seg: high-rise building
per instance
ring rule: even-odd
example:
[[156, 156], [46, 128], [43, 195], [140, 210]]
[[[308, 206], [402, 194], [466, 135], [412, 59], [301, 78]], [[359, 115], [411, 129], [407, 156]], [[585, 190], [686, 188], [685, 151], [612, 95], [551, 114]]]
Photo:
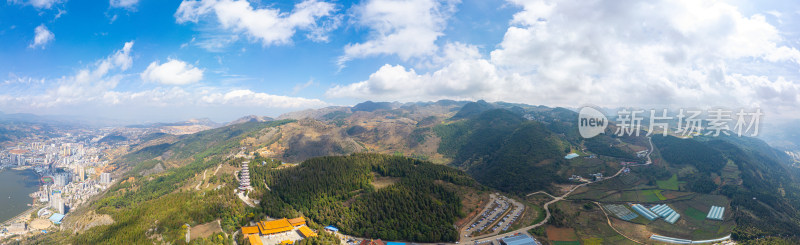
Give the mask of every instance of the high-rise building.
[[21, 155], [15, 154], [16, 158], [16, 161], [18, 166], [22, 166], [25, 165], [25, 159], [23, 155]]
[[66, 145], [61, 146], [61, 152], [62, 156], [68, 156], [72, 155], [72, 152], [69, 145], [68, 144], [64, 144]]
[[59, 186], [65, 186], [66, 184], [66, 177], [62, 174], [55, 174], [57, 175], [53, 176], [54, 181], [54, 185]]
[[61, 214], [65, 214], [65, 207], [64, 202], [62, 198], [61, 192], [57, 190], [55, 190], [51, 192], [50, 203], [50, 207], [57, 212]]
[[100, 179], [102, 184], [110, 184], [111, 182], [111, 178], [110, 173], [104, 173], [106, 172], [102, 173], [101, 172]]
[[80, 182], [84, 182], [85, 180], [85, 170], [83, 166], [77, 166], [77, 171], [78, 179]]

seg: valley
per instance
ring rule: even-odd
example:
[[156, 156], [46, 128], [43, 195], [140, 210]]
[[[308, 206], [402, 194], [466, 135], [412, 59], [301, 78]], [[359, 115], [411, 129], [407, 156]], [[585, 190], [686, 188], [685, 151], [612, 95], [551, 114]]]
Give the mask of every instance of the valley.
[[[795, 208], [797, 172], [786, 163], [791, 158], [755, 139], [697, 137], [689, 139], [665, 136], [618, 137], [610, 132], [587, 140], [578, 136], [573, 122], [577, 114], [567, 109], [499, 103], [442, 101], [433, 103], [390, 104], [331, 108], [272, 118], [250, 119], [187, 135], [153, 134], [113, 159], [121, 181], [111, 186], [106, 193], [66, 217], [59, 231], [24, 238], [23, 243], [67, 242], [79, 244], [104, 244], [123, 243], [146, 237], [147, 241], [182, 244], [189, 233], [189, 244], [249, 244], [243, 229], [259, 222], [284, 218], [305, 217], [307, 227], [317, 236], [300, 238], [299, 244], [349, 243], [374, 239], [404, 243], [495, 244], [518, 233], [545, 244], [656, 244], [662, 237], [700, 241], [728, 237], [741, 243], [768, 235], [780, 237], [800, 227]], [[649, 219], [634, 206], [656, 211], [664, 204], [680, 216], [673, 220], [668, 216]], [[248, 164], [249, 189], [240, 188], [244, 163]], [[712, 207], [725, 208], [719, 220], [706, 218]], [[260, 239], [268, 242], [271, 235], [261, 232]], [[758, 173], [769, 173], [778, 178], [766, 179]], [[103, 216], [103, 222], [90, 221]], [[613, 123], [606, 131], [614, 132]], [[780, 219], [781, 224], [767, 224]]]

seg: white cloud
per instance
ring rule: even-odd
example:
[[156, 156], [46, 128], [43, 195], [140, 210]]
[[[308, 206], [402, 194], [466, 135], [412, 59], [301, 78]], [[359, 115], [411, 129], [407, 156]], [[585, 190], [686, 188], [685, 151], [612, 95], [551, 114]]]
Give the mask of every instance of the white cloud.
[[152, 62], [141, 75], [141, 78], [146, 81], [151, 81], [169, 85], [184, 85], [200, 81], [203, 77], [203, 70], [195, 67], [182, 61], [174, 59], [169, 59], [169, 61], [163, 64], [160, 64], [156, 61]]
[[79, 70], [76, 75], [59, 78], [55, 88], [47, 90], [43, 95], [30, 97], [31, 107], [49, 107], [87, 102], [95, 102], [101, 100], [104, 93], [116, 87], [123, 76], [115, 72], [125, 71], [131, 67], [132, 61], [131, 52], [134, 42], [130, 41], [125, 43], [122, 49], [116, 51], [110, 56], [95, 62], [93, 69], [86, 68]]
[[[277, 95], [238, 88], [192, 86], [188, 88], [175, 86], [155, 87], [137, 91], [121, 91], [116, 87], [132, 77], [124, 73], [133, 65], [132, 53], [133, 41], [124, 44], [122, 48], [69, 76], [65, 76], [55, 79], [39, 79], [9, 74], [9, 79], [0, 83], [0, 110], [7, 112], [32, 112], [48, 114], [67, 114], [97, 117], [111, 117], [127, 120], [139, 121], [148, 120], [183, 120], [194, 117], [212, 117], [223, 120], [231, 120], [242, 115], [257, 113], [261, 114], [283, 112], [292, 109], [316, 108], [328, 105], [323, 100]], [[202, 76], [202, 70], [178, 60], [170, 60], [164, 64], [153, 62], [141, 76], [157, 82], [169, 84], [181, 84], [198, 81]]]
[[53, 5], [66, 1], [58, 0], [27, 0], [29, 1], [21, 0], [9, 0], [9, 2], [17, 4], [21, 4], [30, 5], [36, 8], [41, 9], [50, 9]]
[[131, 91], [122, 92], [114, 91], [109, 91], [103, 94], [103, 101], [111, 105], [129, 106], [134, 105], [142, 107], [158, 107], [169, 108], [192, 107], [198, 108], [219, 107], [232, 109], [237, 108], [253, 108], [257, 107], [264, 108], [306, 108], [326, 106], [328, 104], [320, 100], [269, 94], [267, 93], [256, 92], [246, 89], [229, 89], [214, 87], [188, 88], [176, 87], [165, 88], [158, 87], [157, 88], [135, 92]]
[[312, 85], [316, 84], [315, 83], [314, 79], [310, 79], [305, 83], [301, 84], [297, 84], [293, 87], [293, 91], [292, 94], [295, 94], [307, 88]]
[[239, 89], [221, 93], [210, 93], [201, 97], [202, 102], [213, 105], [221, 105], [257, 107], [282, 108], [299, 108], [320, 107], [328, 104], [318, 99], [309, 99], [297, 97], [293, 97], [256, 92], [245, 89]]
[[109, 3], [111, 7], [120, 8], [133, 8], [137, 3], [138, 5], [139, 0], [110, 0]]
[[37, 26], [34, 30], [35, 35], [34, 40], [29, 46], [31, 48], [36, 48], [40, 47], [44, 49], [45, 45], [46, 45], [53, 40], [54, 40], [54, 35], [44, 24], [40, 24], [42, 25]]
[[[473, 47], [453, 45], [438, 58], [444, 65], [432, 72], [421, 74], [401, 66], [386, 65], [374, 73], [366, 81], [332, 87], [325, 94], [330, 97], [352, 97], [365, 99], [406, 101], [457, 98], [497, 100], [556, 106], [575, 106], [586, 104], [615, 107], [628, 105], [651, 106], [725, 106], [729, 107], [760, 106], [774, 111], [783, 110], [798, 112], [800, 83], [785, 77], [795, 77], [800, 61], [800, 51], [787, 45], [778, 29], [766, 22], [763, 15], [744, 16], [736, 7], [723, 2], [709, 1], [651, 1], [635, 2], [570, 0], [566, 1], [510, 0], [514, 4], [521, 6], [522, 10], [514, 15], [502, 41], [489, 57], [480, 57]], [[766, 65], [770, 70], [758, 70]]]
[[371, 75], [368, 80], [343, 86], [336, 86], [326, 91], [326, 96], [338, 98], [345, 97], [352, 97], [363, 99], [386, 101], [426, 101], [432, 98], [439, 99], [481, 99], [485, 96], [498, 92], [503, 83], [495, 66], [483, 59], [460, 59], [453, 61], [443, 68], [431, 73], [419, 74], [413, 69], [408, 69], [399, 65], [395, 66], [385, 65]]
[[21, 77], [13, 73], [8, 74], [8, 79], [4, 80], [0, 85], [1, 86], [18, 85], [29, 86], [37, 84], [44, 84], [45, 80], [43, 79], [38, 79], [30, 77], [25, 76]]
[[780, 12], [776, 10], [772, 10], [764, 12], [775, 17], [776, 18], [781, 18], [783, 14]]
[[288, 13], [276, 8], [255, 8], [246, 0], [208, 0], [190, 1], [186, 0], [181, 3], [175, 14], [176, 21], [180, 23], [200, 21], [204, 17], [213, 13], [221, 28], [236, 33], [244, 33], [252, 40], [259, 41], [264, 45], [278, 45], [291, 43], [291, 39], [297, 30], [307, 30], [311, 32], [311, 37], [315, 40], [327, 40], [326, 33], [330, 26], [320, 26], [316, 23], [320, 18], [332, 15], [335, 10], [335, 4], [314, 0], [306, 0], [295, 5], [293, 10]]
[[460, 0], [368, 0], [352, 9], [356, 24], [369, 28], [371, 32], [370, 39], [362, 43], [348, 44], [344, 49], [344, 54], [337, 60], [340, 66], [352, 59], [378, 55], [397, 55], [402, 59], [406, 61], [412, 58], [431, 55], [435, 53], [438, 49], [435, 42], [443, 33], [449, 18], [455, 11], [455, 6]]
[[55, 21], [55, 20], [59, 19], [62, 15], [67, 14], [67, 11], [65, 10], [59, 9], [56, 11], [58, 11], [55, 15], [53, 20]]

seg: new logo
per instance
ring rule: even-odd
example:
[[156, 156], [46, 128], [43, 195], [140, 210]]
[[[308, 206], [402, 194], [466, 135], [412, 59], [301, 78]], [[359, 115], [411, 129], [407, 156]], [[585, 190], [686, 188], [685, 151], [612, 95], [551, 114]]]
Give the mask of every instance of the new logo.
[[600, 134], [604, 132], [609, 123], [608, 120], [604, 114], [598, 110], [594, 108], [586, 106], [582, 108], [579, 112], [578, 123], [578, 127], [580, 135], [585, 138], [591, 138]]

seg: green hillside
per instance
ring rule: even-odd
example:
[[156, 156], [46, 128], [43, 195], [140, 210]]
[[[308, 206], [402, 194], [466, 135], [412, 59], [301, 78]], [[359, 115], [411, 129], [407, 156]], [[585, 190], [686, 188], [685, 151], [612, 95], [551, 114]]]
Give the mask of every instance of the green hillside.
[[563, 156], [568, 144], [548, 130], [543, 123], [536, 121], [528, 121], [518, 114], [504, 109], [490, 109], [472, 117], [472, 118], [434, 127], [434, 131], [442, 140], [439, 147], [439, 152], [453, 159], [452, 165], [465, 169], [478, 181], [488, 186], [504, 191], [516, 193], [527, 193], [548, 188], [555, 182], [565, 181], [556, 174], [563, 161]]
[[[407, 158], [374, 154], [356, 154], [348, 156], [312, 158], [295, 167], [281, 170], [271, 170], [266, 175], [271, 191], [266, 191], [262, 200], [262, 208], [267, 215], [274, 217], [292, 217], [303, 214], [319, 224], [333, 225], [341, 229], [344, 233], [362, 237], [426, 242], [453, 241], [457, 239], [458, 233], [453, 227], [453, 223], [462, 216], [460, 197], [453, 187], [460, 186], [475, 188], [479, 187], [474, 181], [462, 172], [449, 167]], [[400, 178], [396, 183], [381, 189], [376, 189], [370, 184], [375, 176]]]
[[[373, 111], [342, 112], [330, 121], [310, 119], [242, 123], [182, 136], [152, 135], [132, 152], [117, 159], [114, 164], [121, 169], [121, 180], [95, 199], [66, 217], [63, 231], [39, 235], [22, 243], [118, 244], [159, 243], [184, 244], [185, 224], [192, 226], [220, 220], [222, 241], [198, 240], [194, 244], [232, 244], [230, 235], [243, 225], [270, 217], [307, 217], [311, 228], [318, 229], [325, 225], [335, 225], [345, 234], [361, 237], [421, 242], [444, 242], [457, 240], [459, 235], [453, 224], [474, 209], [468, 198], [489, 191], [519, 196], [541, 190], [557, 193], [554, 184], [576, 183], [565, 179], [573, 174], [584, 176], [599, 172], [609, 176], [621, 169], [622, 161], [645, 162], [635, 152], [650, 148], [647, 136], [618, 137], [604, 134], [587, 140], [578, 136], [574, 121], [576, 113], [567, 109], [481, 102], [464, 103], [460, 108], [444, 103], [404, 105], [396, 109], [382, 107]], [[687, 215], [682, 227], [637, 221], [633, 224], [652, 232], [690, 238], [715, 238], [732, 233], [734, 238], [746, 244], [766, 240], [795, 242], [790, 237], [800, 234], [800, 173], [787, 155], [754, 138], [698, 136], [686, 139], [656, 135], [651, 138], [655, 148], [651, 155], [654, 164], [631, 167], [630, 173], [580, 188], [567, 198], [576, 207], [586, 209], [586, 203], [617, 204], [633, 202], [650, 204], [668, 203]], [[307, 153], [313, 149], [334, 147], [332, 141], [318, 140], [331, 135], [355, 144], [367, 145], [368, 153], [310, 158], [298, 164], [282, 164], [286, 152]], [[238, 184], [235, 175], [244, 160], [250, 160], [251, 183], [256, 189], [249, 197], [261, 201], [259, 206], [248, 207], [232, 193]], [[71, 229], [77, 221], [93, 215], [107, 215], [114, 223], [77, 231]], [[252, 159], [234, 158], [234, 154], [257, 151], [272, 143], [286, 148], [283, 153], [270, 156], [254, 154]], [[729, 207], [724, 222], [714, 223], [703, 218], [711, 204]], [[596, 229], [587, 223], [565, 219], [564, 224], [579, 231]], [[317, 148], [286, 143], [304, 133]], [[572, 151], [581, 156], [567, 161], [563, 156]], [[442, 165], [423, 160], [434, 154]], [[606, 222], [601, 212], [594, 212], [594, 219]], [[319, 151], [315, 155], [341, 154], [333, 151]], [[411, 154], [390, 149], [412, 149]], [[271, 139], [252, 143], [260, 137]], [[577, 215], [576, 209], [564, 209]]]
[[511, 134], [506, 136], [498, 150], [489, 154], [484, 158], [484, 162], [474, 165], [469, 171], [478, 181], [486, 185], [505, 191], [524, 194], [534, 191], [548, 188], [552, 183], [564, 181], [555, 174], [563, 163], [564, 150], [558, 138], [554, 136], [539, 122], [530, 121], [520, 124]]
[[[702, 137], [691, 139], [681, 139], [670, 136], [666, 137], [654, 137], [653, 141], [661, 152], [663, 159], [667, 160], [673, 169], [688, 165], [695, 169], [695, 173], [678, 176], [687, 181], [687, 188], [697, 192], [722, 194], [730, 199], [736, 223], [733, 235], [737, 240], [747, 241], [767, 236], [784, 236], [797, 234], [800, 229], [800, 172], [795, 168], [789, 167], [790, 160], [785, 154], [768, 146], [762, 141], [752, 138], [728, 137]], [[742, 185], [727, 183], [719, 185], [711, 181], [713, 176], [723, 175], [728, 161], [732, 162], [740, 172], [738, 177]]]
[[[189, 192], [182, 189], [193, 177], [214, 166], [228, 162], [228, 155], [239, 151], [239, 142], [246, 136], [264, 128], [278, 126], [292, 121], [275, 121], [264, 123], [252, 122], [224, 127], [183, 136], [176, 142], [150, 146], [124, 156], [117, 164], [121, 167], [131, 169], [123, 176], [125, 180], [114, 185], [98, 200], [87, 207], [72, 214], [65, 219], [65, 225], [70, 226], [79, 217], [85, 216], [88, 208], [100, 215], [109, 215], [115, 222], [110, 225], [96, 226], [78, 234], [71, 234], [63, 232], [49, 234], [43, 237], [38, 237], [31, 243], [40, 243], [49, 239], [60, 241], [69, 241], [75, 244], [135, 244], [150, 240], [159, 240], [172, 243], [182, 243], [185, 233], [184, 224], [195, 225], [220, 219], [223, 230], [230, 232], [238, 228], [245, 220], [245, 206], [241, 202], [231, 201], [237, 198], [232, 194], [237, 182], [232, 174], [223, 174], [209, 179], [207, 183], [221, 186], [221, 188], [202, 192]], [[143, 173], [157, 164], [172, 166], [162, 171]]]

